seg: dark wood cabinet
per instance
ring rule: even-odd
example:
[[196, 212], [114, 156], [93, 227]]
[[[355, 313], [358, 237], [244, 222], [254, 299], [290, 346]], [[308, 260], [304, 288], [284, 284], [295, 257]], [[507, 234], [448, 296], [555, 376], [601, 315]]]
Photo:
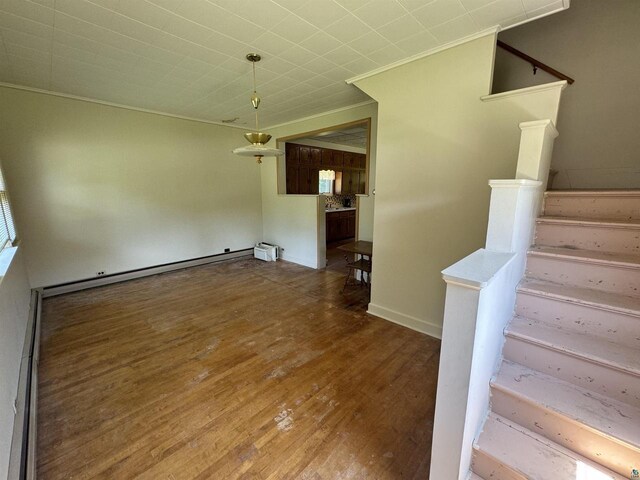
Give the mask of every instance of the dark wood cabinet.
[[349, 238], [355, 237], [356, 231], [356, 211], [354, 210], [331, 212], [326, 213], [326, 238], [327, 242], [332, 242]]
[[342, 172], [342, 177], [341, 188], [335, 193], [348, 195], [351, 194], [361, 194], [365, 192], [366, 186], [366, 170], [354, 169], [349, 170], [345, 169]]
[[318, 168], [321, 167], [321, 150], [323, 149], [317, 148], [311, 148], [310, 151], [311, 166]]
[[286, 193], [291, 194], [319, 194], [319, 170], [332, 170], [342, 173], [342, 188], [336, 187], [335, 194], [366, 194], [366, 155], [362, 154], [337, 150], [300, 145], [287, 142], [285, 151]]
[[285, 151], [286, 159], [286, 163], [287, 167], [291, 167], [299, 165], [299, 149], [297, 145], [287, 143]]
[[321, 152], [321, 165], [323, 169], [327, 169], [331, 167], [332, 165], [333, 156], [332, 154], [333, 150], [327, 149], [322, 149]]
[[335, 171], [343, 168], [344, 164], [343, 162], [343, 158], [344, 152], [340, 151], [332, 150], [332, 161], [331, 165]]
[[300, 166], [311, 165], [311, 154], [310, 147], [305, 147], [301, 146], [300, 148], [299, 146], [299, 162]]
[[299, 167], [295, 165], [290, 165], [287, 162], [286, 171], [286, 193], [297, 193], [299, 186], [298, 175], [299, 177]]
[[[353, 187], [353, 179], [357, 176], [357, 172], [350, 170], [343, 170], [342, 175], [342, 179], [340, 192], [335, 192], [337, 193], [350, 195], [349, 194], [355, 193]], [[357, 179], [356, 182], [357, 185]]]

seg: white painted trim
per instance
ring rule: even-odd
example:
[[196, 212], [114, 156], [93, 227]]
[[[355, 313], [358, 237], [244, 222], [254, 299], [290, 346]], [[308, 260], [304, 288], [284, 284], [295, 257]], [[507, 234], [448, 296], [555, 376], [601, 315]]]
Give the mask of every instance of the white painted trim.
[[552, 190], [544, 193], [544, 197], [555, 196], [574, 196], [578, 197], [587, 196], [587, 197], [596, 195], [600, 196], [615, 197], [640, 197], [640, 189], [634, 190], [628, 190], [623, 189], [619, 190]]
[[488, 183], [491, 188], [511, 188], [515, 187], [534, 188], [538, 188], [542, 186], [542, 182], [534, 180], [526, 179], [491, 179]]
[[137, 107], [100, 100], [59, 92], [24, 86], [4, 82], [0, 82], [0, 87], [4, 87], [36, 93], [64, 98], [91, 103], [123, 109], [168, 117], [184, 120], [238, 129], [250, 130], [250, 127], [242, 125], [236, 125], [193, 117], [191, 117]]
[[293, 124], [318, 118], [342, 112], [348, 110], [376, 103], [377, 102], [373, 99], [351, 105], [337, 108], [332, 110], [308, 116], [278, 124], [265, 126], [263, 130], [269, 130], [274, 129]]
[[442, 271], [443, 278], [447, 284], [452, 284], [471, 289], [478, 290], [486, 288], [496, 277], [499, 272], [504, 268], [516, 257], [515, 253], [501, 252], [483, 249], [479, 249], [471, 254]]
[[42, 294], [43, 298], [111, 284], [177, 270], [213, 263], [230, 260], [246, 256], [252, 256], [253, 252], [252, 248], [228, 253], [190, 260], [172, 263], [167, 265], [153, 266], [130, 272], [117, 273], [110, 276], [91, 279], [81, 280], [62, 285], [56, 286], [42, 287]]
[[349, 78], [344, 81], [348, 84], [352, 84], [367, 78], [406, 64], [435, 54], [440, 52], [463, 44], [489, 35], [496, 35], [500, 30], [500, 26], [495, 26], [457, 40], [439, 46], [426, 51], [389, 64], [353, 77]]
[[430, 336], [440, 339], [442, 338], [442, 326], [433, 324], [425, 320], [414, 317], [371, 303], [369, 303], [367, 313], [381, 318]]
[[281, 259], [285, 261], [293, 263], [310, 268], [314, 269], [318, 269], [317, 261], [319, 260], [315, 257], [304, 258], [288, 255], [285, 250], [282, 254]]
[[480, 97], [480, 99], [484, 102], [494, 101], [521, 95], [525, 95], [555, 89], [560, 87], [562, 91], [567, 87], [568, 83], [565, 79], [560, 81], [528, 87], [510, 91], [487, 95]]
[[539, 120], [523, 122], [519, 123], [519, 128], [522, 130], [532, 129], [536, 128], [543, 127], [550, 130], [552, 138], [555, 138], [559, 136], [559, 133], [555, 126], [554, 122], [549, 119], [542, 119], [544, 120]]
[[8, 246], [0, 250], [0, 284], [1, 284], [6, 275], [15, 256], [17, 252], [17, 246], [12, 247]]

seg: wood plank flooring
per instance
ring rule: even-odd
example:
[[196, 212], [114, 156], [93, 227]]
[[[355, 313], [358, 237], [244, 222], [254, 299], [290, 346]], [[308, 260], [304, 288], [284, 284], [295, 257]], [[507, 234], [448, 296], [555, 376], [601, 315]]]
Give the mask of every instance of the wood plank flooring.
[[344, 297], [339, 292], [345, 277], [338, 271], [309, 269], [285, 262], [267, 263], [248, 258], [198, 267], [56, 297], [44, 300], [39, 380], [38, 431], [38, 479], [87, 478], [122, 479], [335, 479], [370, 478], [375, 479], [428, 478], [439, 347], [437, 340], [364, 313], [366, 297], [358, 290]]

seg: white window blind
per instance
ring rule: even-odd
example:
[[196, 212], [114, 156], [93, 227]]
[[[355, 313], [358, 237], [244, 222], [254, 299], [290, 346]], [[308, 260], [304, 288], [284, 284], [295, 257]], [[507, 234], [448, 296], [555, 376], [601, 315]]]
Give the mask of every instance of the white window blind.
[[0, 172], [0, 251], [7, 246], [11, 246], [15, 240], [16, 236], [15, 228], [10, 208], [4, 180], [1, 169]]

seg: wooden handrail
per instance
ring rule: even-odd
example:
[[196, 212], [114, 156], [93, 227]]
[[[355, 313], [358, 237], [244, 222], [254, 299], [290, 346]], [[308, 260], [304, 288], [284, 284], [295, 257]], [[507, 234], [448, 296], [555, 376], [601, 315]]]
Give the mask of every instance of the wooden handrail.
[[537, 67], [556, 77], [560, 79], [565, 80], [570, 84], [573, 84], [575, 80], [572, 78], [562, 73], [543, 63], [505, 43], [500, 40], [497, 40], [497, 45], [503, 49], [519, 57], [532, 64], [534, 68], [534, 74]]

